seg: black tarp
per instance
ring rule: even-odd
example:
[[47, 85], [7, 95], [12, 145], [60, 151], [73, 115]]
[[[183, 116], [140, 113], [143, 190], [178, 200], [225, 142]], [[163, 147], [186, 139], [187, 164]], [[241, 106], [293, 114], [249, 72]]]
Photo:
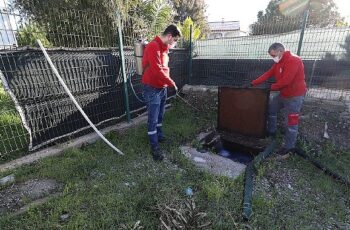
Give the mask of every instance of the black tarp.
[[[64, 140], [73, 136], [91, 131], [88, 124], [68, 96], [51, 69], [43, 54], [40, 50], [27, 49], [23, 50], [7, 51], [0, 52], [0, 68], [3, 74], [4, 81], [12, 93], [12, 99], [16, 102], [24, 124], [30, 135], [29, 150], [34, 150], [51, 143]], [[117, 120], [125, 115], [125, 107], [123, 83], [119, 54], [116, 50], [108, 49], [65, 49], [48, 50], [48, 53], [61, 76], [76, 99], [92, 122], [101, 127]], [[170, 57], [170, 63], [171, 75], [180, 88], [187, 78], [188, 52], [184, 50], [172, 50]], [[129, 49], [124, 51], [127, 64], [127, 73], [135, 85], [136, 90], [140, 93], [142, 86], [140, 82], [140, 76], [132, 75], [134, 66], [133, 51]], [[145, 105], [135, 99], [129, 87], [129, 99], [131, 111], [141, 108]], [[175, 92], [170, 91], [170, 95]]]
[[[191, 79], [189, 80], [190, 84], [197, 85], [233, 86], [240, 86], [251, 81], [251, 80], [255, 79], [269, 69], [273, 65], [273, 61], [268, 59], [204, 59], [198, 58], [193, 60], [193, 74]], [[306, 82], [309, 87], [320, 87], [338, 89], [342, 90], [346, 89], [350, 89], [350, 60], [330, 60], [325, 59], [321, 60], [303, 60], [305, 71]], [[265, 87], [269, 84], [267, 83], [261, 87]], [[275, 79], [270, 79], [272, 83]]]
[[[7, 83], [23, 113], [24, 121], [30, 134], [31, 143], [28, 149], [33, 150], [68, 135], [87, 128], [88, 124], [83, 118], [58, 81], [41, 51], [31, 50], [26, 50], [22, 51], [8, 52], [1, 54], [1, 70]], [[61, 76], [81, 106], [94, 124], [99, 124], [104, 121], [121, 116], [124, 112], [123, 108], [124, 104], [122, 94], [122, 90], [118, 73], [120, 65], [119, 59], [117, 55], [109, 50], [95, 50], [77, 51], [55, 50], [48, 52], [54, 64], [58, 70]]]

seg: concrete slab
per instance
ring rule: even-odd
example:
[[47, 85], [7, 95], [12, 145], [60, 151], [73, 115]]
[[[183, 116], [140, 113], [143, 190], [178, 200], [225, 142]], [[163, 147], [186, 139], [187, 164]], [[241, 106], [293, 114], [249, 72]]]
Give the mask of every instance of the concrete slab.
[[209, 152], [200, 153], [196, 149], [189, 146], [181, 146], [180, 148], [181, 152], [193, 162], [197, 167], [201, 169], [209, 172], [215, 175], [226, 176], [234, 179], [243, 173], [246, 167], [245, 165], [220, 156]]

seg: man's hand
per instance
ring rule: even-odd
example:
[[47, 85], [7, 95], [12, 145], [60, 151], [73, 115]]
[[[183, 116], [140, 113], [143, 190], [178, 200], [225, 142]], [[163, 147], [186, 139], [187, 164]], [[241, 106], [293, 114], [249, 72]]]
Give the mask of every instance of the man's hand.
[[249, 88], [253, 86], [251, 82], [247, 83], [246, 83], [241, 86], [241, 88]]

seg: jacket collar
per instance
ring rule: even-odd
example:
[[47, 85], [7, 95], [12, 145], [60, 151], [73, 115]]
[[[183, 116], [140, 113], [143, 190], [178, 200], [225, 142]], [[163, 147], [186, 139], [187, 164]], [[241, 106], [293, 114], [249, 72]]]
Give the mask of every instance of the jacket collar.
[[163, 42], [159, 36], [156, 36], [154, 40], [157, 42], [162, 49], [163, 50], [167, 50], [169, 46], [168, 45], [163, 43]]
[[291, 52], [289, 51], [285, 51], [280, 61], [280, 62], [284, 62], [286, 60], [291, 56]]

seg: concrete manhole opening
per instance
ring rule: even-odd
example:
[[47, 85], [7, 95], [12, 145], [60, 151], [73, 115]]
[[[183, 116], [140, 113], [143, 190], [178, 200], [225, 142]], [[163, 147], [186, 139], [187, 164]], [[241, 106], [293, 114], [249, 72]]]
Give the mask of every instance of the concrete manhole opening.
[[243, 135], [231, 133], [220, 131], [213, 131], [207, 135], [202, 142], [202, 148], [213, 151], [221, 156], [246, 165], [251, 162], [254, 158], [256, 156], [265, 149], [268, 145], [268, 139], [262, 139], [251, 137], [247, 137]]

